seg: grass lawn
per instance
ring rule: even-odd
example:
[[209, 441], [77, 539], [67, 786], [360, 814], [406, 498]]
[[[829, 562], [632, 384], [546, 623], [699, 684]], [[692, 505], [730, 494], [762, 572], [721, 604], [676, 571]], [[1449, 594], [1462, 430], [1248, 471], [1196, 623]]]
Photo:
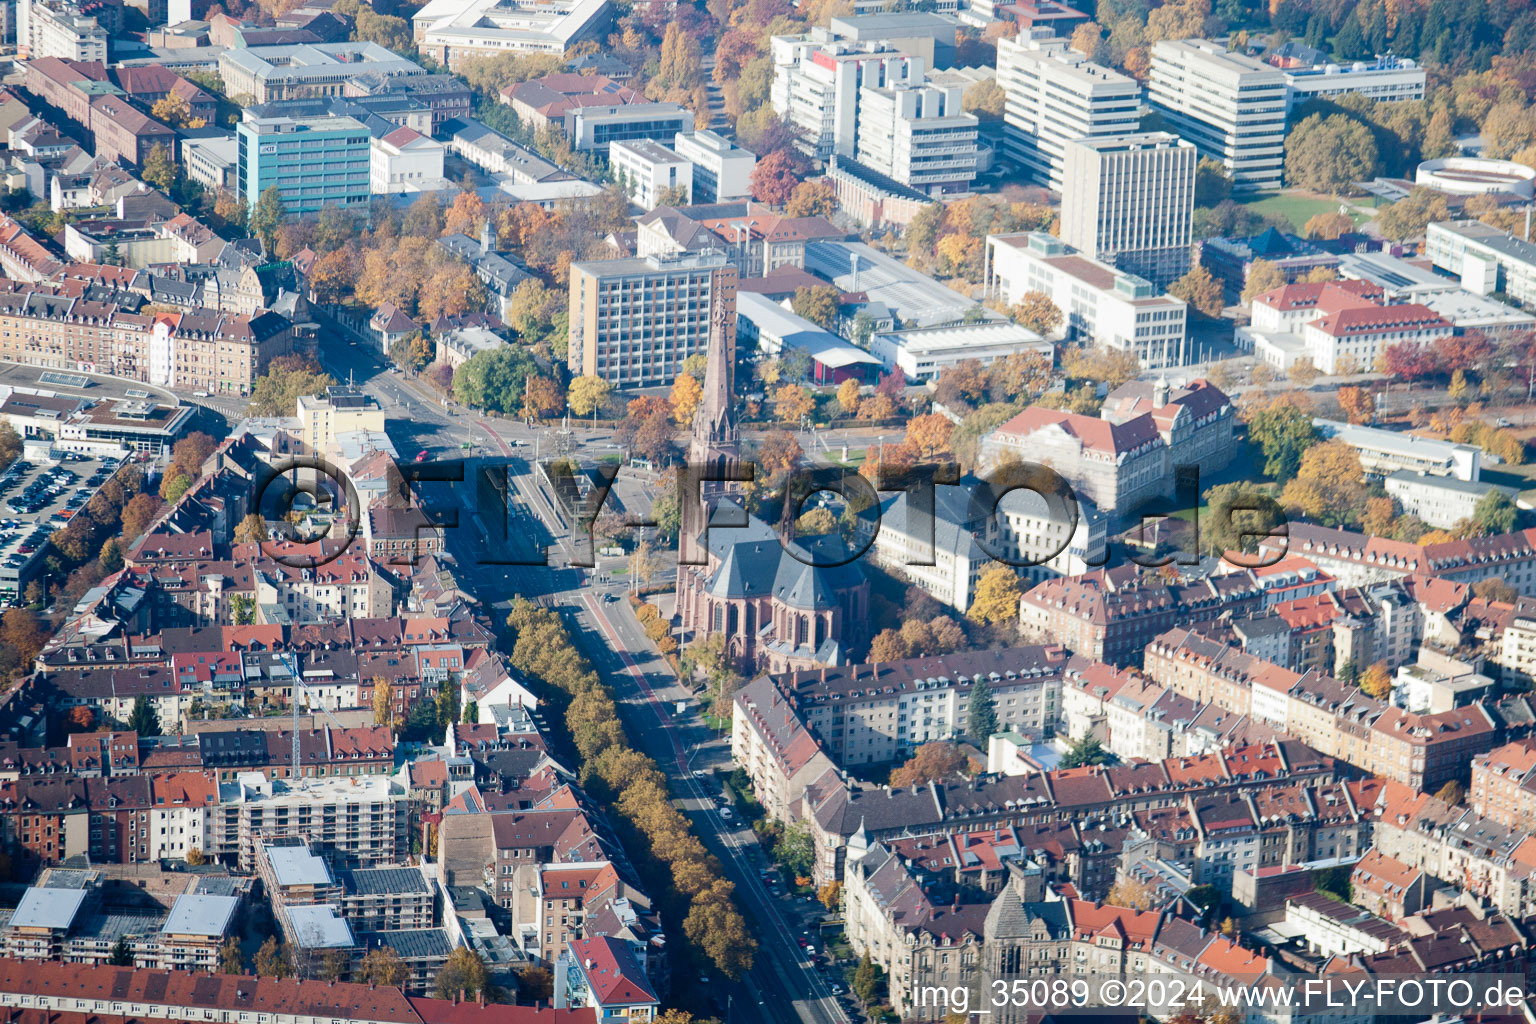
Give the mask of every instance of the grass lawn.
[[[1312, 216], [1321, 213], [1336, 212], [1341, 204], [1339, 200], [1312, 194], [1284, 193], [1263, 193], [1239, 201], [1246, 207], [1261, 215], [1284, 216], [1298, 232]], [[1350, 211], [1352, 217], [1358, 224], [1363, 218], [1357, 213]]]

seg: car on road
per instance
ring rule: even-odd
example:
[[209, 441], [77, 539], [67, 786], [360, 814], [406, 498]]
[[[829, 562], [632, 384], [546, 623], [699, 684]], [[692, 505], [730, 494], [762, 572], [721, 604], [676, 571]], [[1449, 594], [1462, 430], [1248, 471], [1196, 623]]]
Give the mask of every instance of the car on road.
[[730, 806], [720, 807], [720, 814], [722, 818], [728, 821], [732, 820], [733, 816], [734, 816]]
[[194, 397], [201, 398], [209, 398], [209, 393], [205, 391], [199, 390], [193, 392]]
[[429, 454], [427, 450], [421, 450], [416, 456], [414, 461], [418, 463], [425, 462]]
[[843, 993], [843, 989], [841, 985], [835, 983], [831, 985], [830, 990], [835, 997]]

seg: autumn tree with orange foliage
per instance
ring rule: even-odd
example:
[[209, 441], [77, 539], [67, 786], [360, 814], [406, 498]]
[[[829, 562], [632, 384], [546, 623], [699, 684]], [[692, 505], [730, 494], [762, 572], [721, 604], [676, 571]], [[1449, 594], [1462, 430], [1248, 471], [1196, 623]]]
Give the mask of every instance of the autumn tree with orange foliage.
[[1346, 386], [1339, 389], [1337, 397], [1342, 410], [1351, 424], [1369, 424], [1375, 417], [1375, 407], [1373, 394], [1364, 388], [1353, 386]]
[[892, 787], [922, 786], [930, 781], [940, 781], [953, 778], [963, 773], [967, 766], [967, 759], [956, 745], [945, 742], [932, 742], [919, 746], [913, 757], [892, 772], [889, 779]]

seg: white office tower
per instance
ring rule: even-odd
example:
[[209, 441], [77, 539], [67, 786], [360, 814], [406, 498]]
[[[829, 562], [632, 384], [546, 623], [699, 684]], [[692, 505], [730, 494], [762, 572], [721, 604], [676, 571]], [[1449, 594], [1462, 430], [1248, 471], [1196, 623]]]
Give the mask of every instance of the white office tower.
[[834, 153], [855, 159], [860, 89], [866, 86], [881, 88], [901, 84], [922, 82], [926, 65], [920, 57], [912, 57], [888, 44], [877, 42], [859, 43], [835, 40], [823, 29], [808, 35], [772, 37], [771, 51], [776, 71], [769, 98], [775, 111], [800, 130], [799, 146], [812, 156], [823, 160]]
[[1073, 139], [1131, 134], [1137, 132], [1140, 86], [1134, 79], [1094, 63], [1042, 28], [1012, 39], [998, 39], [997, 79], [1006, 96], [1004, 143], [1006, 156], [1032, 179], [1059, 191], [1062, 187], [1065, 143]]
[[967, 192], [976, 173], [979, 119], [962, 111], [963, 86], [957, 83], [901, 84], [883, 88], [867, 86], [862, 89], [856, 160], [861, 164], [900, 183], [935, 196]]
[[1195, 146], [1167, 132], [1072, 140], [1066, 143], [1060, 237], [1069, 245], [1124, 272], [1148, 279], [1161, 291], [1189, 270], [1193, 203], [1197, 156]]
[[1283, 171], [1287, 89], [1284, 72], [1205, 39], [1161, 41], [1152, 47], [1149, 101], [1166, 118], [1169, 128], [1195, 144], [1200, 154], [1220, 161], [1230, 172], [1236, 191], [1280, 188]]

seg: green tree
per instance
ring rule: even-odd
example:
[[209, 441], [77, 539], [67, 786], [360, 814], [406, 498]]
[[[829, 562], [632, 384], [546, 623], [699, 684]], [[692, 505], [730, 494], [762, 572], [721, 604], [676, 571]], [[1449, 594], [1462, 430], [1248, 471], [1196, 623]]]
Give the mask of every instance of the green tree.
[[471, 700], [464, 705], [461, 719], [462, 723], [472, 725], [478, 723], [479, 710], [477, 701]]
[[868, 951], [866, 950], [854, 972], [851, 983], [852, 992], [868, 1007], [878, 1002], [883, 988], [885, 971], [873, 961]]
[[505, 345], [497, 348], [478, 352], [455, 370], [452, 387], [455, 399], [465, 405], [516, 415], [520, 412], [525, 389], [530, 376], [537, 372], [537, 364], [521, 346]]
[[440, 685], [436, 700], [439, 724], [446, 728], [450, 727], [460, 720], [459, 695], [458, 687], [450, 681], [445, 681]]
[[1481, 498], [1475, 507], [1472, 519], [1478, 531], [1486, 535], [1499, 535], [1514, 532], [1519, 518], [1519, 511], [1516, 505], [1502, 490], [1491, 490]]
[[1344, 114], [1328, 116], [1313, 114], [1296, 124], [1287, 135], [1285, 143], [1285, 168], [1288, 185], [1326, 192], [1353, 191], [1356, 182], [1369, 180], [1379, 173], [1381, 161], [1375, 137], [1365, 125]]
[[1249, 418], [1248, 435], [1250, 440], [1258, 443], [1265, 457], [1264, 473], [1274, 479], [1287, 480], [1295, 476], [1305, 451], [1320, 440], [1321, 436], [1309, 413], [1291, 404], [1277, 404], [1256, 412]]
[[968, 725], [967, 732], [972, 740], [985, 750], [989, 737], [997, 731], [998, 723], [994, 699], [986, 682], [982, 680], [974, 683], [968, 705]]
[[141, 694], [135, 698], [128, 722], [129, 729], [144, 737], [153, 737], [161, 735], [161, 725], [157, 711], [146, 695]]
[[273, 185], [261, 192], [249, 216], [249, 229], [261, 240], [264, 250], [269, 256], [274, 252], [276, 233], [286, 217], [286, 210], [278, 186]]
[[1225, 200], [1230, 199], [1232, 191], [1232, 180], [1223, 164], [1209, 157], [1203, 157], [1198, 161], [1195, 188], [1194, 204], [1199, 207], [1213, 207]]
[[1072, 745], [1060, 761], [1060, 767], [1069, 768], [1104, 764], [1110, 760], [1110, 754], [1103, 747], [1099, 740], [1090, 734], [1086, 734]]
[[130, 967], [134, 965], [134, 956], [126, 937], [119, 937], [109, 952], [108, 963], [113, 966]]
[[1284, 510], [1265, 493], [1243, 482], [1233, 482], [1212, 487], [1204, 494], [1209, 512], [1200, 521], [1200, 541], [1204, 550], [1218, 555], [1227, 551], [1255, 552], [1262, 536], [1268, 534], [1285, 522]]
[[808, 826], [801, 820], [797, 819], [785, 827], [774, 849], [777, 859], [791, 870], [796, 877], [811, 876], [815, 860], [815, 850], [814, 839]]

